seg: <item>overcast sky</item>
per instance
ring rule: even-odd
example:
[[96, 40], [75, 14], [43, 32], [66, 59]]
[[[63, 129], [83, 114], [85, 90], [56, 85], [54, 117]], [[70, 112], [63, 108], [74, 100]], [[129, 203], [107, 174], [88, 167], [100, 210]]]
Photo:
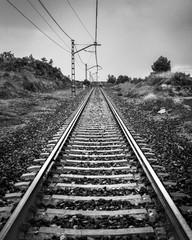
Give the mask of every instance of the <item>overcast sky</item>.
[[[162, 55], [166, 57], [170, 60], [173, 71], [184, 71], [192, 74], [192, 0], [98, 0], [98, 24], [97, 41], [102, 45], [98, 47], [98, 64], [103, 68], [99, 72], [99, 80], [106, 80], [108, 75], [127, 75], [131, 77], [146, 77], [151, 71], [151, 65]], [[33, 22], [43, 31], [55, 41], [70, 52], [67, 52], [51, 41], [30, 23], [5, 0], [0, 0], [0, 53], [7, 51], [11, 51], [17, 57], [29, 56], [31, 53], [37, 60], [45, 56], [48, 60], [53, 59], [54, 66], [60, 67], [64, 75], [71, 75], [71, 40], [56, 25], [48, 15], [37, 0], [29, 0], [38, 10], [54, 29], [60, 37], [56, 35], [32, 7], [27, 0], [9, 0], [18, 8]], [[90, 44], [94, 43], [95, 33], [96, 0], [69, 0], [69, 3], [65, 0], [42, 0], [43, 3], [63, 29], [77, 44]], [[94, 53], [82, 51], [80, 53], [81, 61], [76, 53], [76, 79], [81, 80], [85, 80], [85, 62], [93, 75], [97, 69], [91, 66], [96, 65]], [[70, 3], [89, 32], [89, 35], [71, 8]], [[77, 45], [77, 49], [81, 49], [85, 45]], [[86, 49], [92, 51], [93, 47]]]

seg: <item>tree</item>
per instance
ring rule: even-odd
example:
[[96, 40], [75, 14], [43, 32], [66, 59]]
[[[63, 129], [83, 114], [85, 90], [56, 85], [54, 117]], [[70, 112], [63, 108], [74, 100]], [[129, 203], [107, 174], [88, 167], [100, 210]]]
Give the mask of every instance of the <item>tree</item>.
[[12, 54], [10, 50], [9, 52], [3, 52], [1, 55], [2, 58], [4, 62], [12, 62], [14, 59], [15, 58], [13, 52]]
[[51, 58], [48, 64], [52, 66], [53, 64], [53, 60]]
[[83, 85], [88, 86], [89, 88], [90, 85], [90, 81], [86, 79], [83, 81]]
[[130, 81], [130, 78], [128, 76], [124, 75], [125, 76], [119, 75], [116, 81], [116, 84], [118, 84]]
[[44, 57], [40, 59], [44, 62], [47, 62], [47, 59]]
[[22, 60], [22, 65], [24, 66], [28, 64], [29, 63], [29, 59], [26, 55], [26, 57], [23, 57]]
[[124, 83], [124, 77], [121, 75], [119, 75], [117, 79], [116, 84]]
[[192, 77], [191, 79], [190, 75], [186, 75], [186, 74], [181, 72], [177, 72], [171, 77], [171, 81], [172, 85], [181, 86], [187, 86], [192, 85]]
[[171, 69], [171, 65], [170, 61], [165, 57], [161, 56], [157, 59], [156, 63], [155, 61], [151, 67], [153, 71], [157, 73], [170, 71]]
[[29, 60], [32, 62], [35, 60], [32, 54], [29, 55]]
[[116, 77], [113, 76], [115, 75], [108, 75], [108, 77], [107, 82], [113, 84], [117, 83], [116, 82]]

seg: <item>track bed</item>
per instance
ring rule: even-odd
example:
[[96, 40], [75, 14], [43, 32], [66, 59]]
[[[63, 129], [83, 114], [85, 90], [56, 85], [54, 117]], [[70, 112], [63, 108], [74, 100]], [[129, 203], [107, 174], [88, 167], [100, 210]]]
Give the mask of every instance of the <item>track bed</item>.
[[[161, 207], [154, 191], [136, 155], [111, 111], [102, 93], [97, 89], [92, 95], [78, 121], [62, 147], [55, 158], [50, 167], [40, 192], [34, 205], [32, 213], [29, 213], [27, 222], [22, 225], [18, 239], [22, 240], [53, 239], [57, 240], [68, 239], [85, 239], [89, 240], [98, 239], [132, 239], [136, 240], [143, 239], [166, 239], [167, 220], [161, 212]], [[50, 153], [42, 153], [42, 158], [34, 160], [36, 164], [28, 169], [29, 172], [23, 175], [23, 184], [18, 182], [18, 187], [22, 188], [28, 181], [32, 181], [45, 162], [47, 157]], [[62, 133], [57, 133], [47, 147], [51, 150], [55, 146], [54, 142], [60, 140]], [[147, 147], [141, 146], [153, 163], [153, 155]]]

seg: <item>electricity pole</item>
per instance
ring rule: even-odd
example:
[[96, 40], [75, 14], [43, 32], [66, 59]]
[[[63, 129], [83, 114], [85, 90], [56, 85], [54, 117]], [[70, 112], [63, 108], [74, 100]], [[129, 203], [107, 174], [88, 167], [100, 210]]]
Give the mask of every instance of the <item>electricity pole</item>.
[[[97, 51], [97, 46], [101, 46], [101, 44], [97, 44], [97, 28], [98, 12], [98, 0], [96, 0], [96, 14], [95, 31], [95, 39], [94, 43], [87, 46], [81, 49], [74, 52], [74, 46], [75, 46], [73, 38], [71, 41], [72, 46], [71, 47], [71, 72], [72, 88], [72, 92], [71, 90], [72, 96], [76, 94], [75, 83], [75, 54], [92, 46], [96, 47], [95, 48], [95, 52], [96, 66], [97, 70], [96, 75], [96, 80], [98, 80], [98, 70], [99, 64], [98, 66]], [[86, 66], [86, 80], [87, 78], [87, 64]]]
[[72, 83], [71, 94], [73, 97], [76, 93], [75, 84], [75, 62], [74, 47], [74, 40], [71, 40], [71, 45], [72, 43], [71, 48], [71, 79]]
[[87, 64], [85, 64], [85, 80], [87, 80]]
[[76, 51], [75, 53], [74, 48], [75, 45], [74, 40], [71, 40], [71, 45], [72, 43], [71, 48], [71, 77], [72, 85], [71, 92], [72, 96], [75, 96], [76, 92], [75, 83], [75, 54], [92, 46], [101, 46], [101, 44], [97, 44], [97, 42], [94, 42], [94, 43], [87, 46], [81, 49]]
[[89, 80], [91, 83], [91, 71], [89, 71]]

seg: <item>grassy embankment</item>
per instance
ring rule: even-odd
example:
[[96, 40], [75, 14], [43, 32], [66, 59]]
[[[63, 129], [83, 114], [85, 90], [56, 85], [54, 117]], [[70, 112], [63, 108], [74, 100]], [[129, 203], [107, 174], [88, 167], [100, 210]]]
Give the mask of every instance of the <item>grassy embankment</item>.
[[[22, 58], [15, 58], [13, 54], [5, 53], [0, 55], [0, 138], [4, 137], [8, 134], [26, 126], [32, 120], [39, 119], [47, 114], [54, 113], [65, 100], [66, 99], [70, 99], [71, 95], [70, 87], [71, 83], [70, 79], [61, 73], [60, 69], [53, 67], [51, 62], [36, 60], [31, 56]], [[77, 93], [83, 89], [77, 88]]]
[[137, 83], [132, 81], [116, 85], [112, 87], [113, 91], [117, 92], [117, 95], [122, 98], [126, 101], [131, 102], [136, 106], [134, 107], [140, 106], [146, 112], [148, 116], [158, 121], [164, 118], [180, 118], [182, 124], [178, 130], [178, 134], [181, 136], [184, 136], [192, 142], [192, 79], [188, 76], [181, 73], [173, 73], [169, 72], [166, 73], [151, 75], [144, 80]]

